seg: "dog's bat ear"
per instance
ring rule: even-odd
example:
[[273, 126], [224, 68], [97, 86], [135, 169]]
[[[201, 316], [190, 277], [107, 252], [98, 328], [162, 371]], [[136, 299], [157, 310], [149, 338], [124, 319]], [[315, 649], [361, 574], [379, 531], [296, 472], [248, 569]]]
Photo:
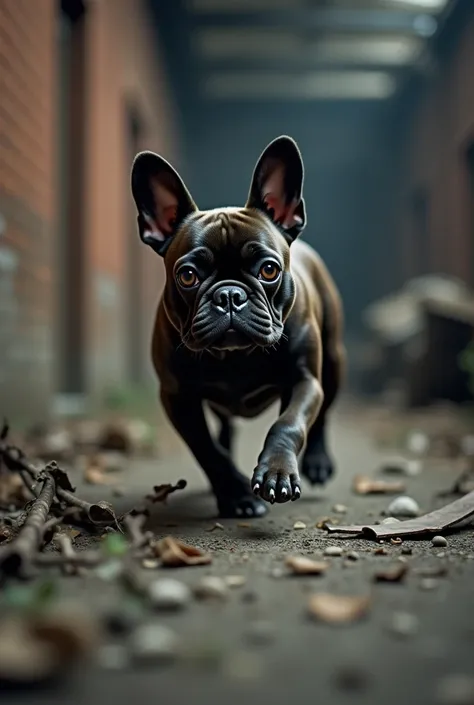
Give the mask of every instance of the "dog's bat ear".
[[190, 214], [196, 211], [197, 207], [180, 176], [166, 160], [154, 153], [146, 151], [138, 154], [134, 159], [131, 176], [131, 184], [132, 192], [138, 211], [137, 221], [141, 240], [163, 257], [172, 238], [182, 221]]
[[262, 209], [274, 223], [279, 227], [290, 244], [304, 229], [306, 221], [305, 205], [302, 195], [304, 176], [303, 160], [299, 149], [295, 141], [287, 136], [281, 136], [270, 143], [261, 155], [255, 168], [246, 207]]

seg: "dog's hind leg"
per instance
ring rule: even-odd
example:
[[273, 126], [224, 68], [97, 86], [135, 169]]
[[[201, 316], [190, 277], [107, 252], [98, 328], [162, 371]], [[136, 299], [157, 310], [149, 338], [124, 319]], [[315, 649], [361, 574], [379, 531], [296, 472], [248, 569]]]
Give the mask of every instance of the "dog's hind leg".
[[219, 421], [220, 427], [217, 439], [219, 445], [223, 448], [232, 456], [233, 452], [233, 444], [235, 432], [235, 428], [231, 418], [215, 408], [211, 406], [213, 412]]
[[[332, 325], [323, 325], [322, 335], [323, 357], [321, 382], [324, 394], [324, 400], [318, 416], [308, 434], [306, 447], [302, 461], [301, 473], [312, 484], [323, 484], [330, 478], [334, 471], [334, 463], [327, 449], [326, 436], [326, 428], [327, 414], [337, 395], [344, 375], [345, 365], [345, 351], [342, 341], [342, 313], [338, 314], [336, 321], [331, 320]], [[326, 313], [334, 315], [334, 311], [330, 310]]]

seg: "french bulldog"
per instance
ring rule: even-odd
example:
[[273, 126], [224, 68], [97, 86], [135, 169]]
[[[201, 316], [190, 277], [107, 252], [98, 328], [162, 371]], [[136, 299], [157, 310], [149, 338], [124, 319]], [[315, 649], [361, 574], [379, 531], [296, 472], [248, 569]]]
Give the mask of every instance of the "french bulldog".
[[[303, 195], [304, 168], [300, 151], [294, 140], [283, 135], [270, 143], [256, 162], [246, 206], [199, 210], [179, 175], [167, 161], [153, 152], [140, 152], [133, 161], [131, 179], [140, 239], [164, 259], [166, 282], [157, 310], [152, 341], [152, 361], [159, 379], [161, 400], [168, 418], [205, 473], [213, 490], [221, 517], [258, 517], [266, 513], [269, 503], [283, 503], [301, 497], [300, 472], [312, 485], [325, 483], [333, 473], [333, 462], [326, 445], [326, 415], [336, 396], [344, 370], [343, 317], [341, 301], [336, 286], [320, 257], [309, 245], [297, 239], [307, 223]], [[254, 418], [278, 400], [280, 405], [279, 417], [266, 435], [251, 481], [237, 469], [232, 456], [234, 432], [233, 417]], [[203, 410], [206, 403], [221, 424], [217, 438], [212, 436]]]

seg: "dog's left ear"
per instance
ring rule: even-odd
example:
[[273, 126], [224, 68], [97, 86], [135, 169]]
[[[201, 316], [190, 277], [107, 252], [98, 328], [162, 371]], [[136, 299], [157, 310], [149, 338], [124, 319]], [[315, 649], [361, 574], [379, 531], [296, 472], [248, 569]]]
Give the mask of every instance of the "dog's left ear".
[[255, 168], [246, 207], [257, 208], [264, 211], [281, 230], [290, 244], [305, 228], [306, 220], [305, 205], [302, 195], [304, 172], [303, 162], [300, 151], [295, 141], [287, 136], [281, 136], [270, 143], [260, 157]]
[[138, 211], [138, 227], [141, 240], [163, 257], [167, 247], [184, 218], [198, 210], [190, 194], [180, 176], [166, 160], [152, 152], [141, 152], [136, 156], [132, 167], [131, 180], [132, 192]]

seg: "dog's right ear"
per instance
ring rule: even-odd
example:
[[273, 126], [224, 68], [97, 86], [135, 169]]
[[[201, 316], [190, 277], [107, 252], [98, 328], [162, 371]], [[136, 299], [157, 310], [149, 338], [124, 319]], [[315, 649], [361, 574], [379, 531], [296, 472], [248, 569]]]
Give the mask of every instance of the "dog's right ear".
[[154, 153], [146, 151], [138, 154], [134, 159], [131, 176], [131, 184], [132, 192], [138, 211], [137, 221], [141, 240], [163, 257], [169, 244], [182, 221], [189, 215], [198, 209], [180, 176], [166, 160]]

